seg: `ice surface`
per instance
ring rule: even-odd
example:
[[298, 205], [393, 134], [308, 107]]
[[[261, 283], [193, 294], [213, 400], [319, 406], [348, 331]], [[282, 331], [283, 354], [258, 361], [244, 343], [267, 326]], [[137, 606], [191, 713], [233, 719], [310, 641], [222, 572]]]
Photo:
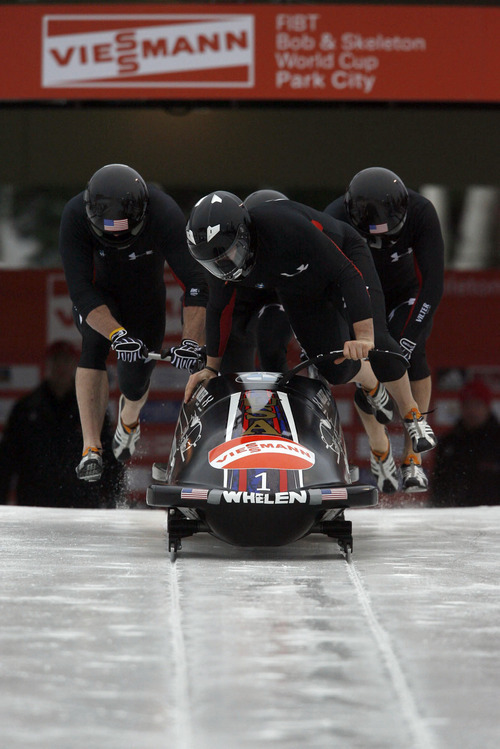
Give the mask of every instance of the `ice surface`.
[[498, 701], [500, 681], [500, 508], [351, 510], [345, 516], [353, 521], [354, 541], [353, 565], [347, 565], [334, 541], [315, 536], [279, 549], [235, 549], [205, 534], [186, 539], [175, 565], [167, 557], [164, 511], [146, 510], [96, 511], [8, 507], [0, 507], [0, 685], [0, 744], [3, 749], [214, 749], [456, 749], [496, 749], [500, 744]]

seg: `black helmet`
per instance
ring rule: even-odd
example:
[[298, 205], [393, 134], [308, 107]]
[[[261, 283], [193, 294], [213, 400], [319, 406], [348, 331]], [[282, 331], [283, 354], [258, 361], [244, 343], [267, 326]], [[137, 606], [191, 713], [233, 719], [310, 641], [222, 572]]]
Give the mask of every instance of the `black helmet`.
[[361, 234], [367, 237], [382, 235], [395, 238], [401, 230], [406, 220], [408, 201], [408, 194], [405, 186], [401, 179], [393, 172], [387, 169], [378, 167], [371, 167], [358, 172], [351, 181], [347, 189], [344, 200], [345, 206], [350, 222]]
[[189, 250], [194, 257], [216, 277], [226, 280], [238, 280], [249, 274], [254, 264], [254, 253], [251, 248], [250, 217], [247, 209], [235, 194], [225, 191], [215, 191], [200, 199], [192, 210], [186, 229]]
[[84, 200], [88, 219], [92, 230], [98, 238], [104, 245], [117, 249], [127, 249], [141, 233], [144, 227], [146, 210], [148, 203], [148, 189], [142, 177], [131, 167], [121, 164], [109, 164], [96, 171], [90, 180], [84, 194]]
[[261, 189], [253, 192], [244, 199], [244, 205], [249, 210], [256, 206], [269, 201], [284, 200], [288, 200], [287, 196], [280, 192], [270, 189]]

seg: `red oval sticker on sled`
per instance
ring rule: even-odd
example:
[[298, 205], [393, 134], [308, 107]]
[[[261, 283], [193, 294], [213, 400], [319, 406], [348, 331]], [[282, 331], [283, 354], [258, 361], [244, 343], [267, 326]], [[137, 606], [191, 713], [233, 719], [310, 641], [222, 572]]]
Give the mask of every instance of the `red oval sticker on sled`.
[[218, 446], [210, 451], [208, 457], [211, 466], [221, 469], [237, 469], [270, 468], [285, 470], [304, 470], [313, 466], [315, 462], [315, 456], [313, 452], [298, 443], [284, 438], [268, 437], [264, 435], [257, 435], [253, 436], [244, 436], [233, 439]]

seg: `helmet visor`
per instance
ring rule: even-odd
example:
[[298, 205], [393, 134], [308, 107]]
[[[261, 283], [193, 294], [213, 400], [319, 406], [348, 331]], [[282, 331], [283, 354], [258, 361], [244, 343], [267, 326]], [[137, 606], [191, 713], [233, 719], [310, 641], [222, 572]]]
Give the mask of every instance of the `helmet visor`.
[[405, 211], [405, 213], [400, 221], [392, 228], [386, 232], [386, 236], [390, 237], [394, 237], [394, 238], [398, 236], [402, 230], [406, 220], [407, 213]]
[[244, 239], [238, 237], [227, 250], [216, 258], [209, 260], [203, 260], [199, 259], [199, 262], [218, 278], [225, 280], [235, 280], [246, 275], [245, 271], [250, 252], [248, 242]]

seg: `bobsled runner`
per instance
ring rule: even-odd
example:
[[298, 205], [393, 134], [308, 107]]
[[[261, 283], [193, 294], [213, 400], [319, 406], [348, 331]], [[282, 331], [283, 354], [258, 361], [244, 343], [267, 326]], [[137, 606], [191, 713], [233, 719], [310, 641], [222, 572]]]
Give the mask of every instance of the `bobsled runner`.
[[[375, 506], [378, 501], [378, 490], [373, 486], [357, 484], [358, 470], [349, 466], [344, 438], [335, 401], [329, 385], [313, 367], [325, 355], [336, 359], [343, 354], [337, 351], [307, 360], [285, 374], [270, 372], [243, 372], [213, 378], [198, 386], [190, 401], [181, 407], [168, 462], [164, 464], [154, 463], [152, 471], [153, 482], [147, 489], [146, 503], [151, 507], [167, 508], [168, 548], [173, 562], [183, 539], [197, 533], [206, 532], [229, 544], [240, 547], [283, 546], [314, 533], [335, 539], [349, 561], [353, 546], [352, 523], [343, 515], [348, 508]], [[300, 375], [301, 370], [315, 373], [313, 377]]]

